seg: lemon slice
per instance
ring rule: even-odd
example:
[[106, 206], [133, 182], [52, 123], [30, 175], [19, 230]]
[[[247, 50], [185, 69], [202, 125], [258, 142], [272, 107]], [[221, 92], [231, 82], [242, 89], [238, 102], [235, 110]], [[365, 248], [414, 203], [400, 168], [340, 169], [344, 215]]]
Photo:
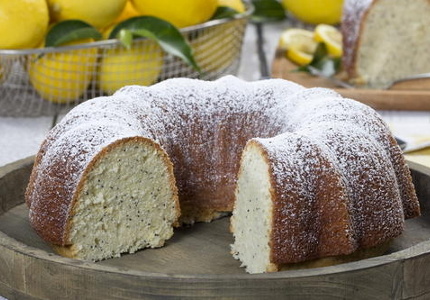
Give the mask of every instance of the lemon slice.
[[308, 64], [312, 61], [313, 55], [317, 46], [317, 43], [314, 39], [314, 32], [303, 29], [297, 28], [291, 28], [284, 31], [281, 35], [279, 42], [279, 47], [286, 50], [286, 54], [287, 58], [299, 65], [304, 65]]
[[335, 27], [330, 25], [323, 24], [319, 24], [315, 29], [314, 33], [315, 33], [314, 39], [318, 42], [323, 42], [326, 46], [329, 54], [334, 57], [341, 57], [343, 52], [342, 47], [342, 35], [339, 30]]
[[310, 64], [313, 58], [313, 55], [303, 52], [297, 49], [290, 49], [286, 51], [286, 57], [293, 62], [301, 66], [304, 66]]

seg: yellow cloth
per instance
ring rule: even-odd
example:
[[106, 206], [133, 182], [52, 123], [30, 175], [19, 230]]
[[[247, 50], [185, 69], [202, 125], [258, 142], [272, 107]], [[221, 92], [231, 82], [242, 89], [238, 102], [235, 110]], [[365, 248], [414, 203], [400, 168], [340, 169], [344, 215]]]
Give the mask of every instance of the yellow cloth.
[[385, 114], [385, 115], [389, 121], [388, 123], [391, 130], [395, 136], [406, 143], [406, 147], [404, 150], [405, 158], [410, 161], [430, 167], [430, 131], [429, 112], [402, 112], [402, 116], [394, 115], [390, 112]]
[[405, 158], [410, 161], [424, 165], [428, 167], [430, 167], [430, 148], [427, 147], [427, 148], [422, 149], [411, 152], [405, 154]]

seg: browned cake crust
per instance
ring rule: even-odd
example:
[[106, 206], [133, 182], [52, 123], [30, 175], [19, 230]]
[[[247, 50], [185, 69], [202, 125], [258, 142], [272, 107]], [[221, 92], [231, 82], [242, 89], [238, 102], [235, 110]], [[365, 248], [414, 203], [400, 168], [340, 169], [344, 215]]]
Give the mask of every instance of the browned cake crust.
[[377, 0], [346, 0], [344, 4], [341, 25], [341, 30], [343, 38], [343, 47], [342, 66], [350, 78], [355, 78], [359, 75], [356, 72], [356, 63], [357, 49], [359, 48], [361, 27], [364, 26], [362, 20], [364, 20], [368, 11]]

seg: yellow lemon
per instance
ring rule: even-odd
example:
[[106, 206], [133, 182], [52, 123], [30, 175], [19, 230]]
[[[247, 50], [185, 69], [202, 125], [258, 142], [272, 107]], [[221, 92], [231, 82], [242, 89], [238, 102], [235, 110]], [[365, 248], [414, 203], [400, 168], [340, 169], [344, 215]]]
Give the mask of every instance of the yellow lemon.
[[48, 27], [49, 19], [49, 15], [47, 5], [45, 0], [0, 0], [0, 49], [14, 49], [33, 48], [38, 46], [45, 36]]
[[240, 13], [242, 13], [246, 11], [245, 6], [242, 0], [218, 0], [218, 6], [222, 6], [229, 7], [235, 10]]
[[314, 31], [315, 35], [314, 37], [317, 42], [321, 42], [325, 44], [327, 48], [329, 54], [335, 57], [341, 57], [343, 52], [342, 49], [342, 35], [338, 29], [330, 25], [323, 24], [319, 24]]
[[240, 42], [235, 35], [236, 29], [232, 24], [221, 24], [214, 27], [208, 28], [200, 35], [194, 39], [191, 40], [191, 45], [194, 57], [197, 63], [203, 72], [212, 72], [221, 71], [228, 67], [233, 63], [235, 59], [239, 58], [241, 47]]
[[[190, 39], [194, 57], [197, 63], [203, 72], [214, 72], [221, 71], [230, 66], [240, 55], [240, 51], [241, 47], [240, 42], [236, 37], [236, 28], [235, 24], [221, 24], [207, 29], [195, 38]], [[218, 0], [218, 6], [223, 6], [232, 8], [242, 14], [245, 10], [244, 3], [240, 0]]]
[[56, 22], [64, 20], [74, 19], [78, 19], [86, 22], [97, 28], [104, 28], [113, 23], [116, 18], [120, 15], [124, 8], [127, 0], [93, 0], [89, 1], [85, 0], [47, 0], [51, 17]]
[[75, 101], [84, 94], [91, 80], [94, 73], [97, 56], [97, 48], [93, 47], [73, 50], [69, 50], [56, 53], [47, 53], [42, 56], [34, 55], [29, 59], [28, 70], [30, 81], [32, 85], [42, 98], [55, 103], [67, 103]]
[[101, 30], [102, 32], [103, 39], [108, 39], [109, 36], [111, 32], [115, 27], [117, 25], [121, 22], [133, 17], [139, 16], [140, 14], [134, 7], [131, 1], [132, 0], [128, 0], [123, 10], [120, 15], [116, 18], [112, 24], [105, 28]]
[[148, 40], [143, 40], [134, 43], [130, 49], [120, 47], [112, 49], [108, 49], [104, 52], [98, 74], [98, 78], [99, 88], [105, 92], [111, 94], [120, 88], [127, 85], [150, 85], [156, 81], [161, 71], [163, 63], [163, 53], [161, 49], [155, 42]]
[[317, 43], [314, 39], [314, 33], [308, 30], [297, 28], [291, 28], [284, 31], [281, 35], [279, 42], [279, 47], [286, 50], [286, 56], [292, 61], [300, 65], [304, 65], [308, 64], [312, 61], [313, 55], [317, 47]]
[[133, 17], [139, 16], [140, 14], [136, 9], [131, 1], [132, 0], [128, 0], [123, 10], [119, 16], [115, 19], [113, 23], [116, 24]]
[[215, 12], [218, 5], [218, 0], [174, 0], [176, 1], [168, 0], [132, 0], [132, 2], [137, 11], [143, 15], [148, 15], [157, 17], [165, 20], [180, 28], [203, 23], [210, 19]]
[[307, 65], [310, 64], [313, 58], [313, 55], [302, 51], [299, 49], [290, 49], [286, 51], [286, 57], [293, 62], [301, 66]]
[[117, 24], [111, 24], [113, 25], [109, 26], [102, 30], [102, 38], [104, 39], [108, 39], [110, 35], [110, 34]]
[[304, 22], [312, 24], [318, 24], [322, 23], [331, 25], [339, 23], [341, 19], [343, 3], [343, 0], [281, 0], [286, 10], [290, 12], [298, 19]]

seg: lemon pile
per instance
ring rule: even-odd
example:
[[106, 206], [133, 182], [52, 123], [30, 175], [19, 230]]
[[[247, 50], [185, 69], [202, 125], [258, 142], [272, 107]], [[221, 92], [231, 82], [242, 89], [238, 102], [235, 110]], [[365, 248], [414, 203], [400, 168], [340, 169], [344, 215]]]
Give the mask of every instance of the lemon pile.
[[315, 27], [314, 31], [307, 30], [299, 28], [289, 28], [282, 33], [279, 40], [279, 47], [284, 50], [288, 59], [301, 66], [311, 64], [318, 43], [324, 43], [327, 48], [328, 54], [334, 57], [341, 57], [343, 52], [342, 49], [342, 36], [339, 30], [333, 26], [325, 24], [320, 24]]
[[[173, 4], [171, 0], [37, 0], [0, 0], [0, 49], [26, 49], [44, 47], [44, 42], [49, 26], [58, 22], [66, 20], [81, 20], [91, 25], [102, 33], [104, 38], [108, 37], [111, 30], [119, 23], [132, 17], [147, 15], [158, 17], [167, 21], [180, 28], [196, 25], [208, 21], [213, 15], [219, 6], [228, 6], [242, 13], [245, 9], [242, 0], [175, 0]], [[26, 66], [31, 84], [41, 97], [49, 101], [57, 103], [67, 103], [75, 101], [84, 94], [90, 84], [95, 84], [102, 92], [111, 93], [123, 86], [131, 84], [150, 85], [157, 80], [163, 68], [164, 53], [160, 47], [154, 42], [145, 41], [142, 45], [134, 45], [130, 48], [98, 49], [97, 46], [30, 56], [27, 60]], [[7, 73], [0, 60], [0, 81]], [[201, 48], [207, 48], [205, 40], [194, 43]], [[94, 41], [86, 39], [75, 41], [71, 44], [87, 43]]]

